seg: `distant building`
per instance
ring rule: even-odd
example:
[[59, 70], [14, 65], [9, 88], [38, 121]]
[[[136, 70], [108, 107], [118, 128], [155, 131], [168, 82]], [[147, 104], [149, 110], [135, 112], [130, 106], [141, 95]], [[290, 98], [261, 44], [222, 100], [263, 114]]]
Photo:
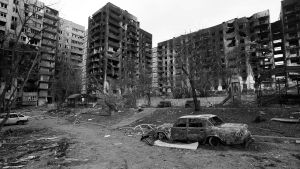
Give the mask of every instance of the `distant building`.
[[84, 42], [85, 30], [84, 26], [80, 25], [68, 20], [61, 18], [60, 18], [59, 39], [59, 51], [57, 60], [60, 61], [68, 61], [66, 62], [73, 64], [71, 65], [77, 66], [81, 68], [82, 66], [84, 51]]
[[82, 88], [81, 92], [82, 94], [86, 94], [87, 92], [87, 70], [86, 72], [87, 66], [87, 42], [88, 32], [86, 29], [84, 36], [84, 48], [83, 52], [84, 50], [83, 54], [84, 52], [83, 56], [82, 77]]
[[154, 90], [155, 91], [159, 90], [158, 89], [158, 64], [157, 51], [157, 47], [153, 48], [152, 49], [152, 87]]

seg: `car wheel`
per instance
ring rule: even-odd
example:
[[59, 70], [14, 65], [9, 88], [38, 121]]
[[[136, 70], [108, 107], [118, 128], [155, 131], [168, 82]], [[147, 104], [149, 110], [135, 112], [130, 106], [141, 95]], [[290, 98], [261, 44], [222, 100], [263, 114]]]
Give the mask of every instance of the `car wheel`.
[[166, 141], [167, 139], [166, 135], [165, 134], [160, 132], [159, 134], [158, 132], [158, 139], [162, 141]]
[[209, 145], [215, 147], [220, 145], [221, 143], [220, 139], [216, 137], [209, 137], [208, 141]]
[[23, 121], [19, 121], [18, 120], [17, 125], [25, 125], [25, 122]]

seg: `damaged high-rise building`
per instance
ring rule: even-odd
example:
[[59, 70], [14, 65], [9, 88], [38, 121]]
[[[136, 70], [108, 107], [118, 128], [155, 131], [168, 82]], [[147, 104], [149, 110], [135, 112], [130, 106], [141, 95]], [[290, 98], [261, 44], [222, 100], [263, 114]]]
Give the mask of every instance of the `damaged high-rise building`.
[[[157, 70], [158, 68], [158, 86], [161, 93], [169, 92], [176, 87], [183, 86], [185, 81], [179, 78], [183, 73], [180, 66], [178, 68], [178, 63], [182, 62], [182, 58], [178, 59], [178, 48], [188, 42], [193, 42], [199, 55], [202, 55], [201, 66], [207, 70], [222, 69], [227, 69], [231, 74], [231, 83], [236, 82], [241, 90], [255, 89], [255, 82], [261, 77], [260, 72], [272, 69], [274, 66], [273, 52], [269, 11], [267, 10], [255, 14], [249, 17], [237, 18], [227, 21], [215, 26], [197, 31], [186, 35], [181, 36], [162, 42], [158, 43]], [[224, 90], [226, 85], [224, 77], [216, 77], [211, 83], [210, 90]], [[182, 64], [188, 64], [188, 62]]]
[[[285, 85], [288, 87], [294, 86], [299, 84], [300, 78], [300, 1], [296, 0], [284, 0], [281, 4], [281, 10], [280, 21], [282, 25], [281, 33], [282, 37], [281, 36], [283, 46], [282, 46], [284, 62], [283, 62], [285, 73], [284, 82], [285, 80]], [[299, 93], [299, 86], [298, 88], [298, 95]]]
[[88, 89], [89, 92], [94, 89], [96, 81], [98, 85], [103, 86], [103, 90], [110, 89], [115, 92], [123, 92], [119, 89], [123, 89], [122, 85], [127, 84], [130, 88], [129, 80], [139, 76], [140, 68], [151, 71], [151, 59], [152, 35], [140, 28], [137, 18], [128, 12], [110, 3], [108, 3], [96, 12], [89, 18], [88, 31], [87, 63]]

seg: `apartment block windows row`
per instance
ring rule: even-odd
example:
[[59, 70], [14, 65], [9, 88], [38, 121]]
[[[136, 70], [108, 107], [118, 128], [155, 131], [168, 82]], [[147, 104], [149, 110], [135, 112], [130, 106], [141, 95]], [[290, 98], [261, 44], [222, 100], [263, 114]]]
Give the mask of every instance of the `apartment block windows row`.
[[0, 7], [3, 8], [7, 9], [7, 6], [9, 6], [5, 3], [0, 2]]

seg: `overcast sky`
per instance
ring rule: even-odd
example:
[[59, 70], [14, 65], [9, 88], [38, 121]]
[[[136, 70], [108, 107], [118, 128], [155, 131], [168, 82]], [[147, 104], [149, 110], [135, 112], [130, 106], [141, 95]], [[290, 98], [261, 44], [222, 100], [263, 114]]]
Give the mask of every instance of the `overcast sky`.
[[153, 47], [157, 46], [157, 43], [190, 32], [216, 25], [234, 18], [246, 16], [246, 18], [257, 12], [269, 9], [271, 16], [271, 21], [276, 21], [279, 17], [281, 0], [112, 0], [108, 1], [104, 0], [40, 0], [46, 3], [46, 5], [55, 4], [52, 7], [60, 11], [60, 16], [66, 19], [82, 25], [87, 29], [88, 17], [102, 7], [108, 2], [110, 2], [136, 16], [138, 19], [141, 28], [153, 34]]

